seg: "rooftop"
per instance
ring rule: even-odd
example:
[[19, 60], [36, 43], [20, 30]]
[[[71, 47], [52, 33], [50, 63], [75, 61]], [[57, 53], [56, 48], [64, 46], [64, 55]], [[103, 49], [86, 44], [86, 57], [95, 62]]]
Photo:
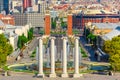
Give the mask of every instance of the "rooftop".
[[103, 36], [101, 37], [106, 41], [107, 40], [111, 40], [112, 38], [117, 36], [120, 35], [120, 26], [117, 27], [113, 30], [107, 34], [106, 34]]
[[0, 27], [6, 26], [5, 25], [0, 19]]
[[115, 14], [111, 12], [106, 10], [102, 10], [92, 9], [87, 9], [89, 10], [85, 10], [84, 13], [85, 14]]
[[119, 26], [120, 26], [120, 23], [92, 23], [92, 25], [94, 25], [99, 29], [114, 29]]

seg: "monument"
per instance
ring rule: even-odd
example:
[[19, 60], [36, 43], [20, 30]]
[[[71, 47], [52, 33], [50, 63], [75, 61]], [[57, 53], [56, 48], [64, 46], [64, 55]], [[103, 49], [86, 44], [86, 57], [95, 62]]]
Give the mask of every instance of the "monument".
[[[62, 46], [59, 53], [60, 53], [59, 56], [56, 48], [55, 40], [57, 40], [59, 36], [57, 35], [57, 37], [55, 37], [56, 35], [52, 36], [48, 36], [48, 37], [50, 41], [48, 45], [50, 46], [47, 48], [45, 48], [49, 51], [46, 51], [49, 58], [47, 59], [48, 63], [47, 64], [50, 68], [49, 78], [50, 77], [56, 77], [57, 75], [56, 66], [56, 56], [57, 58], [61, 58], [61, 59], [57, 59], [58, 60], [59, 60], [60, 63], [62, 63], [62, 70], [61, 77], [69, 77], [68, 67], [67, 63], [68, 65], [68, 55], [72, 55], [70, 54], [72, 53], [74, 59], [72, 61], [74, 64], [74, 70], [73, 77], [79, 77], [82, 75], [79, 72], [79, 60], [81, 60], [80, 57], [81, 59], [79, 44], [79, 37], [74, 37], [76, 36], [71, 37], [75, 40], [73, 40], [74, 42], [73, 41], [74, 46], [70, 47], [70, 45], [68, 41], [69, 41], [69, 38], [68, 38], [70, 34], [70, 36], [73, 35], [72, 32], [72, 14], [70, 9], [68, 15], [67, 20], [68, 18], [67, 22], [68, 26], [67, 33], [68, 36], [64, 35], [66, 36], [61, 35], [62, 34], [58, 34], [62, 36], [60, 38], [59, 40], [61, 41], [62, 39], [62, 42], [58, 44], [62, 44]], [[43, 37], [40, 37], [39, 40], [39, 47], [38, 52], [39, 50], [38, 59], [38, 66], [39, 64], [38, 76], [44, 77], [45, 75], [43, 71], [43, 64], [44, 62], [43, 58], [44, 60], [43, 55], [44, 55], [43, 46], [43, 41], [44, 43]], [[49, 11], [46, 11], [45, 18], [45, 35], [50, 35], [50, 16]], [[55, 30], [56, 32], [60, 32], [62, 31], [61, 26], [61, 22], [59, 18], [58, 18], [56, 26], [57, 26]], [[73, 51], [68, 51], [71, 49]], [[50, 67], [49, 65], [50, 62]]]
[[[61, 60], [62, 64], [63, 68], [62, 66], [62, 72], [61, 77], [69, 77], [69, 74], [67, 70], [68, 69], [67, 66], [67, 61], [68, 63], [67, 58], [68, 58], [67, 55], [68, 54], [67, 47], [68, 49], [67, 43], [68, 39], [66, 36], [62, 37], [63, 42], [63, 46], [62, 61]], [[49, 38], [50, 40], [50, 54], [49, 52], [50, 56], [50, 65], [51, 63], [50, 68], [50, 72], [49, 77], [56, 77], [56, 73], [57, 74], [55, 70], [56, 66], [55, 68], [55, 57], [56, 59], [55, 54], [55, 37], [51, 37]], [[74, 42], [75, 43], [74, 50], [75, 48], [74, 53], [74, 62], [73, 60], [74, 66], [74, 70], [73, 77], [80, 77], [81, 75], [79, 72], [79, 59], [80, 61], [79, 57], [80, 58], [79, 54], [82, 54], [78, 52], [80, 51], [79, 48], [79, 38], [77, 37], [73, 38], [75, 39]], [[39, 69], [38, 76], [44, 77], [45, 74], [43, 72], [43, 60], [44, 62], [43, 57], [43, 39], [41, 36], [39, 39], [39, 55], [38, 53], [39, 57], [38, 59]]]

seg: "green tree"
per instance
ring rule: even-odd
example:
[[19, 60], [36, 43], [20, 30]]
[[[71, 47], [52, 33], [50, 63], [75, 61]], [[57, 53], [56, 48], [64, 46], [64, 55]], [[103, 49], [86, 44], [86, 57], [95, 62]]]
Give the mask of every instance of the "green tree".
[[53, 23], [51, 25], [53, 30], [54, 29], [56, 28], [56, 19], [55, 21], [52, 17], [51, 22]]
[[118, 70], [120, 71], [120, 52], [119, 53], [114, 55], [110, 56], [110, 59], [109, 59], [113, 70], [115, 71], [119, 71]]
[[25, 45], [23, 44], [27, 43], [28, 39], [27, 40], [26, 35], [25, 37], [23, 33], [21, 37], [20, 35], [18, 38], [18, 45], [17, 43], [18, 48], [22, 49], [21, 48]]
[[29, 30], [32, 34], [33, 32], [33, 28], [30, 28], [30, 30]]
[[8, 40], [5, 38], [4, 34], [0, 34], [0, 67], [4, 65], [6, 63], [7, 57], [8, 55], [12, 53], [13, 49], [13, 48], [9, 42], [8, 44]]
[[33, 33], [29, 31], [28, 32], [28, 40], [31, 40], [33, 37]]
[[60, 18], [61, 23], [61, 27], [64, 29], [65, 28], [67, 28], [67, 23], [63, 21], [63, 18]]
[[103, 48], [104, 51], [109, 54], [110, 57], [109, 58], [110, 63], [113, 69], [113, 70], [118, 71], [119, 70], [120, 72], [120, 36], [116, 37], [115, 37], [111, 40], [105, 41]]
[[29, 32], [28, 30], [28, 40], [31, 40], [33, 37], [33, 28], [30, 28]]
[[112, 55], [117, 54], [117, 53], [120, 49], [120, 37], [115, 37], [111, 40], [105, 41], [103, 48], [104, 51], [110, 55]]
[[24, 43], [27, 43], [29, 39], [30, 41], [33, 37], [33, 28], [30, 28], [28, 32], [28, 37], [24, 36], [24, 34], [22, 34], [22, 35], [18, 37], [18, 41], [17, 44], [18, 48], [22, 49], [21, 48], [26, 44]]
[[65, 22], [61, 22], [61, 25], [63, 29], [66, 28], [67, 28], [67, 24]]
[[96, 38], [96, 36], [94, 34], [90, 33], [87, 37], [87, 39], [90, 39], [90, 42], [93, 43], [95, 42]]
[[18, 39], [18, 43], [17, 44], [18, 48], [20, 48], [21, 50], [22, 46], [21, 41], [21, 36], [19, 36]]
[[23, 33], [21, 37], [21, 41], [22, 47], [26, 42], [27, 44], [28, 38], [27, 40], [26, 35], [25, 37]]
[[73, 33], [75, 34], [79, 34], [80, 33], [79, 30], [75, 29], [73, 29]]

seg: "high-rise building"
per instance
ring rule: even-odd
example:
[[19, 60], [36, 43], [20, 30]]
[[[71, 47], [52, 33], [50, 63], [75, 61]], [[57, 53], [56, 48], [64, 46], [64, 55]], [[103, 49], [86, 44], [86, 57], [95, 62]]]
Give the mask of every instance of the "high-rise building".
[[28, 7], [32, 7], [32, 1], [30, 0], [23, 0], [23, 11], [25, 12], [26, 11]]
[[35, 4], [37, 5], [38, 4], [38, 0], [35, 0]]
[[98, 0], [96, 1], [100, 3], [101, 1], [102, 0]]
[[21, 12], [22, 14], [23, 9], [22, 4], [22, 0], [11, 0], [13, 1], [9, 1], [9, 6], [10, 4], [9, 8], [10, 6], [10, 14], [11, 12], [11, 11], [16, 12]]
[[10, 13], [9, 12], [9, 0], [0, 0], [0, 12], [3, 10], [5, 10], [6, 14]]
[[9, 0], [3, 0], [4, 4], [3, 2], [3, 8], [6, 12], [7, 15], [9, 12]]
[[38, 4], [38, 13], [43, 13], [44, 14], [46, 10], [46, 8], [48, 8], [50, 4], [46, 3], [40, 3], [42, 4]]
[[3, 9], [3, 0], [0, 0], [0, 13]]

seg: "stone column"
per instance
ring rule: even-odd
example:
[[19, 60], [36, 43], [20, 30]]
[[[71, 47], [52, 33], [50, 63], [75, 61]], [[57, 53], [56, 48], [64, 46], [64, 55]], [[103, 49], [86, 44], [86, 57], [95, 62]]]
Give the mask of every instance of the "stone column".
[[49, 53], [49, 48], [47, 48], [47, 67], [50, 67], [50, 53], [49, 55], [50, 51]]
[[79, 49], [79, 53], [80, 51], [79, 55], [80, 59], [79, 57], [79, 63], [81, 66], [82, 59], [81, 48], [80, 46]]
[[38, 60], [39, 56], [38, 57], [39, 53], [39, 47], [36, 47], [36, 56], [37, 54], [36, 59], [37, 63], [39, 62], [39, 58]]
[[75, 37], [75, 49], [74, 62], [74, 67], [75, 71], [74, 72], [73, 77], [80, 77], [79, 70], [79, 37]]
[[55, 38], [56, 37], [52, 37], [50, 38], [51, 40], [51, 71], [49, 77], [56, 77], [55, 68], [55, 49], [54, 51], [55, 45], [55, 40], [54, 42]]
[[43, 41], [41, 36], [39, 39], [39, 49], [38, 58], [39, 62], [38, 60], [39, 69], [38, 76], [43, 77], [44, 77], [43, 68]]
[[62, 62], [63, 60], [63, 72], [61, 76], [62, 77], [68, 77], [67, 70], [67, 37], [63, 37], [62, 40], [63, 38], [63, 53], [62, 57], [63, 55], [62, 60], [63, 58]]

